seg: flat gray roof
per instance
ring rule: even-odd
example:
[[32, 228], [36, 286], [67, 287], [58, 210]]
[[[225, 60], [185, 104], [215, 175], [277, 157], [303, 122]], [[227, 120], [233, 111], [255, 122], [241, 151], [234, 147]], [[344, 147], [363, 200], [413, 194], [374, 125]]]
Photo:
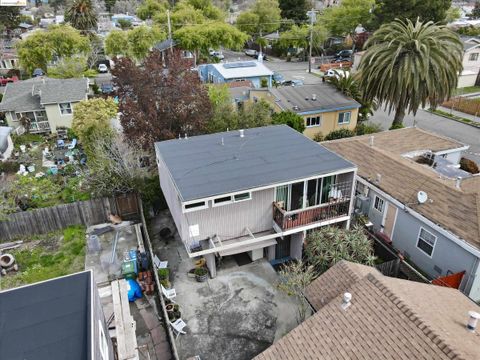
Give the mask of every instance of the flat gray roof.
[[91, 323], [90, 318], [92, 305], [90, 299], [92, 289], [91, 284], [91, 272], [87, 271], [68, 276], [0, 292], [0, 327], [1, 331], [0, 344], [1, 359], [18, 360], [51, 360], [55, 359], [86, 360], [91, 359]]
[[249, 129], [245, 129], [245, 136], [241, 138], [238, 131], [233, 131], [192, 137], [187, 139], [179, 139], [160, 142], [155, 143], [156, 152], [161, 156], [172, 176], [182, 201], [188, 201], [276, 184], [306, 178], [311, 176], [322, 175], [341, 170], [356, 168], [353, 164], [296, 131], [285, 125], [278, 125]]
[[[356, 108], [360, 107], [359, 103], [353, 99], [346, 96], [331, 85], [323, 84], [296, 86], [286, 86], [270, 89], [271, 94], [275, 97], [276, 102], [283, 110], [291, 110], [297, 113], [309, 111], [315, 111], [322, 112]], [[312, 100], [314, 93], [316, 96], [316, 100]]]

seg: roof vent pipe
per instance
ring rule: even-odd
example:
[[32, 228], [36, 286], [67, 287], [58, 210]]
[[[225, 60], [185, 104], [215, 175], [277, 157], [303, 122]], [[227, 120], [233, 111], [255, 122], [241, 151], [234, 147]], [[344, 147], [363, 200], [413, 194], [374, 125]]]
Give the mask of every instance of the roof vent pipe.
[[344, 293], [342, 302], [341, 306], [343, 310], [345, 310], [351, 305], [351, 301], [352, 297], [351, 293], [345, 292], [347, 293]]
[[188, 139], [187, 133], [185, 133], [185, 139]]
[[240, 129], [239, 132], [240, 138], [243, 138], [244, 136], [244, 129]]
[[480, 314], [474, 311], [469, 311], [468, 313], [469, 317], [468, 324], [467, 322], [467, 327], [468, 331], [473, 332], [475, 332], [477, 325], [478, 319], [480, 319]]
[[461, 188], [461, 183], [462, 179], [459, 175], [457, 178], [456, 176], [455, 187], [459, 189]]
[[317, 100], [316, 94], [312, 94], [312, 99], [313, 101]]
[[370, 136], [369, 140], [369, 144], [372, 148], [374, 145], [374, 136], [372, 136], [374, 135]]

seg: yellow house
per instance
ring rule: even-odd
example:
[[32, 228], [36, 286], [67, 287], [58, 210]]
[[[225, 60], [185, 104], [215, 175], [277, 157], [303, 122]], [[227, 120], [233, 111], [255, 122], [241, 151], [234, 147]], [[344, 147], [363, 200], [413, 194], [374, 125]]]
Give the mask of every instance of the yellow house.
[[6, 119], [9, 126], [16, 128], [22, 125], [20, 120], [24, 117], [29, 119], [31, 133], [55, 133], [58, 127], [71, 127], [75, 105], [80, 101], [87, 99], [89, 92], [89, 82], [87, 78], [73, 79], [35, 78], [8, 84], [0, 106], [0, 111], [6, 112]]
[[319, 133], [326, 135], [332, 131], [344, 128], [354, 130], [357, 124], [358, 112], [360, 104], [354, 100], [346, 96], [332, 86], [327, 84], [321, 83], [321, 84], [297, 86], [288, 86], [266, 89], [250, 90], [250, 101], [256, 101], [263, 99], [270, 103], [276, 112], [291, 110], [304, 118], [305, 122], [305, 128], [304, 135], [310, 138], [314, 138]]

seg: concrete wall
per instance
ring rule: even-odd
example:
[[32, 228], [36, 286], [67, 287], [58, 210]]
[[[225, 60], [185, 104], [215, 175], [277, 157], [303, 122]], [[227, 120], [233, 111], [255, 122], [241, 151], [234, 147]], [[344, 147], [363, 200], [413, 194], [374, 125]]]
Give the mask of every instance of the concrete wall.
[[217, 235], [222, 239], [226, 239], [248, 234], [245, 229], [247, 227], [254, 233], [272, 229], [273, 217], [273, 211], [272, 207], [275, 191], [273, 187], [269, 189], [252, 192], [252, 196], [251, 200], [219, 206], [212, 207], [212, 201], [209, 201], [209, 208], [185, 213], [182, 218], [182, 231], [181, 235], [182, 239], [188, 238], [188, 230], [189, 226], [198, 224], [200, 233], [198, 239], [204, 239], [210, 236]]
[[[464, 278], [465, 289], [461, 289], [467, 294], [469, 293], [478, 270], [477, 257], [461, 247], [454, 242], [423, 222], [413, 216], [402, 208], [397, 208], [396, 218], [394, 224], [392, 236], [393, 246], [404, 254], [416, 265], [423, 271], [433, 278], [441, 276], [446, 276], [447, 272], [452, 273], [466, 271], [467, 282]], [[376, 231], [381, 231], [388, 200], [377, 193], [370, 188], [368, 196], [370, 197], [370, 208], [368, 216]], [[432, 255], [431, 257], [417, 247], [418, 238], [421, 227], [437, 237]], [[376, 195], [384, 200], [384, 207], [381, 213], [374, 209], [374, 199]], [[475, 292], [478, 300], [480, 297], [480, 282], [476, 279]]]

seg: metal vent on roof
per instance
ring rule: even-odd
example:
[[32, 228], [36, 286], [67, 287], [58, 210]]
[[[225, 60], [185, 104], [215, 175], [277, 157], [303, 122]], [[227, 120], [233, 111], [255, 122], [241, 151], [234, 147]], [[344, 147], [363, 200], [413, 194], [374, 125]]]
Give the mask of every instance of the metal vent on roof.
[[227, 63], [223, 64], [223, 67], [227, 69], [239, 68], [256, 67], [256, 63], [254, 62], [237, 62], [235, 63]]

